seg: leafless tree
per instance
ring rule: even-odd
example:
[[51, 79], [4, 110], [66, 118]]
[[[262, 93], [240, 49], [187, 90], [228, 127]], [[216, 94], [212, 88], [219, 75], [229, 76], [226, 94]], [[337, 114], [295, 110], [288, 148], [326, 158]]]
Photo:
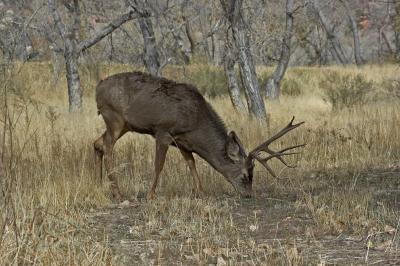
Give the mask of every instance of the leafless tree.
[[400, 61], [400, 1], [397, 1], [395, 4], [395, 15], [396, 13], [394, 20], [395, 18], [394, 24], [395, 38], [396, 52], [396, 56], [399, 61]]
[[260, 93], [258, 80], [257, 79], [254, 63], [250, 45], [248, 33], [242, 9], [242, 0], [221, 0], [221, 4], [231, 27], [233, 39], [238, 53], [238, 61], [242, 83], [244, 87], [249, 113], [260, 121], [266, 121], [267, 118], [263, 100]]
[[338, 37], [335, 31], [335, 27], [332, 25], [334, 25], [327, 17], [322, 11], [322, 6], [321, 8], [320, 0], [312, 0], [312, 5], [316, 14], [318, 17], [322, 25], [326, 32], [327, 38], [332, 47], [331, 51], [333, 56], [338, 62], [339, 63], [343, 65], [347, 64], [347, 59], [344, 53], [343, 49], [341, 45]]
[[245, 107], [242, 101], [241, 97], [240, 90], [237, 79], [235, 70], [235, 66], [237, 57], [237, 53], [233, 51], [234, 48], [230, 40], [229, 30], [226, 35], [224, 56], [223, 61], [224, 70], [228, 86], [228, 90], [233, 107], [238, 111], [244, 111]]
[[280, 90], [280, 83], [283, 78], [289, 63], [291, 52], [291, 41], [293, 33], [293, 17], [294, 5], [293, 7], [294, 0], [286, 0], [286, 27], [282, 43], [281, 53], [279, 61], [277, 66], [273, 74], [267, 79], [266, 86], [266, 93], [267, 97], [271, 100], [279, 100]]
[[161, 69], [158, 49], [155, 35], [153, 27], [153, 23], [151, 19], [151, 10], [148, 5], [147, 1], [127, 0], [128, 3], [139, 17], [138, 21], [142, 36], [143, 40], [143, 50], [144, 48], [143, 60], [147, 69], [149, 73], [155, 76], [161, 76]]
[[131, 10], [109, 23], [99, 30], [94, 33], [85, 40], [79, 40], [79, 33], [81, 22], [81, 12], [79, 2], [78, 0], [74, 0], [71, 2], [64, 1], [64, 6], [68, 11], [72, 18], [70, 25], [66, 25], [62, 19], [54, 0], [48, 0], [48, 7], [54, 21], [54, 23], [63, 41], [63, 51], [66, 67], [66, 72], [68, 89], [69, 103], [69, 108], [70, 112], [80, 112], [82, 109], [82, 94], [78, 69], [78, 59], [81, 53], [97, 43], [124, 23], [135, 18], [133, 10]]
[[361, 47], [359, 35], [358, 30], [358, 25], [348, 1], [346, 0], [340, 0], [340, 1], [343, 5], [346, 11], [346, 14], [349, 20], [349, 21], [353, 36], [353, 40], [354, 44], [353, 45], [355, 61], [358, 66], [362, 65], [363, 64], [363, 60], [361, 56]]

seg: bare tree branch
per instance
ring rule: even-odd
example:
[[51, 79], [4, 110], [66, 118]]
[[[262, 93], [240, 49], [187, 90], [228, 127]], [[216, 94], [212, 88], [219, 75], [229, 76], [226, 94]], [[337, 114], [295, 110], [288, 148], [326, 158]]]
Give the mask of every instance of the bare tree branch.
[[333, 48], [332, 50], [333, 54], [334, 57], [338, 60], [340, 64], [347, 64], [348, 61], [343, 51], [342, 47], [340, 43], [337, 35], [335, 31], [335, 27], [330, 25], [332, 25], [332, 24], [321, 10], [320, 1], [321, 0], [312, 0], [313, 7], [320, 21], [326, 32], [327, 36], [327, 38], [331, 44]]
[[267, 79], [266, 88], [266, 93], [270, 100], [279, 100], [280, 88], [280, 83], [283, 78], [289, 63], [291, 52], [291, 41], [293, 33], [293, 8], [294, 0], [286, 0], [286, 27], [282, 43], [281, 53], [279, 61], [277, 66], [273, 74]]
[[87, 49], [94, 45], [112, 32], [120, 27], [120, 26], [128, 21], [138, 18], [138, 16], [135, 16], [135, 12], [131, 9], [130, 11], [115, 19], [109, 23], [101, 29], [97, 31], [85, 40], [79, 43], [78, 50], [79, 52], [83, 52]]
[[54, 3], [54, 0], [48, 0], [48, 5], [50, 12], [51, 13], [55, 24], [62, 38], [65, 38], [66, 34], [66, 28], [62, 21], [59, 13]]

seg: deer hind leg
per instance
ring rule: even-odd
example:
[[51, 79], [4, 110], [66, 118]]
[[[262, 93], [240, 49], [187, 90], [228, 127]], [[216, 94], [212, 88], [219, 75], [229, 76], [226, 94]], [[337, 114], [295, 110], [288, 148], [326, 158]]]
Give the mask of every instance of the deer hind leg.
[[95, 163], [95, 178], [101, 181], [102, 181], [102, 163], [104, 152], [104, 137], [106, 133], [105, 131], [94, 143], [94, 147]]
[[[101, 112], [107, 127], [106, 132], [94, 143], [101, 147], [99, 150], [103, 151], [100, 153], [104, 154], [104, 162], [108, 177], [111, 183], [111, 188], [113, 197], [119, 201], [123, 200], [122, 199], [121, 193], [120, 193], [117, 180], [116, 175], [113, 169], [113, 149], [115, 144], [117, 140], [125, 134], [128, 130], [125, 123], [123, 119], [119, 114], [115, 112], [110, 110], [105, 111]], [[100, 168], [101, 166], [101, 158], [102, 157], [98, 156], [97, 160], [100, 160]], [[98, 167], [98, 171], [101, 172], [101, 171]]]
[[156, 134], [155, 139], [156, 137], [156, 144], [155, 165], [155, 178], [151, 187], [147, 195], [147, 199], [153, 199], [155, 195], [155, 191], [158, 183], [160, 174], [164, 165], [166, 156], [170, 142], [167, 134]]
[[195, 194], [198, 195], [203, 194], [203, 190], [201, 182], [198, 174], [196, 169], [195, 162], [194, 158], [191, 152], [188, 152], [184, 150], [180, 149], [180, 151], [184, 158], [186, 162], [189, 167], [190, 172], [193, 178], [193, 179], [195, 186]]

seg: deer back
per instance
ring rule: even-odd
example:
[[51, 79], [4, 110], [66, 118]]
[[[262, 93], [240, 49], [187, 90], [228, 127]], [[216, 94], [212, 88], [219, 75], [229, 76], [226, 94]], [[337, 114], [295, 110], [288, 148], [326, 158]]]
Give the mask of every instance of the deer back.
[[[162, 78], [157, 78], [141, 72], [130, 72], [128, 73], [122, 73], [111, 76], [99, 83], [96, 90], [96, 99], [99, 112], [101, 113], [109, 109], [119, 113], [123, 118], [130, 130], [142, 133], [147, 133], [153, 135], [160, 131], [168, 132], [182, 146], [190, 151], [197, 152], [196, 148], [202, 150], [207, 149], [203, 145], [214, 146], [221, 149], [225, 145], [227, 133], [224, 125], [222, 121], [196, 88], [190, 85], [176, 82]], [[200, 150], [199, 155], [203, 155]]]

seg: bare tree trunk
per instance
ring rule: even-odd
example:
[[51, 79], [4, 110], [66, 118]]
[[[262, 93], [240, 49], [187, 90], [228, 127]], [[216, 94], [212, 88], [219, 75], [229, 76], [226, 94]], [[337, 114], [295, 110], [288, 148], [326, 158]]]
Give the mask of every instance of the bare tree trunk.
[[143, 60], [146, 67], [149, 73], [154, 76], [161, 76], [161, 68], [155, 34], [154, 35], [153, 24], [151, 18], [151, 13], [147, 5], [147, 1], [143, 2], [144, 1], [130, 0], [126, 0], [126, 3], [132, 7], [139, 17], [138, 21], [141, 32], [142, 33], [144, 49]]
[[190, 21], [185, 17], [184, 16], [185, 26], [185, 32], [187, 36], [190, 46], [190, 50], [192, 57], [196, 55], [197, 49], [196, 41], [195, 41], [190, 24]]
[[280, 83], [284, 76], [289, 63], [291, 53], [290, 48], [291, 50], [291, 42], [293, 31], [293, 4], [294, 0], [286, 0], [286, 27], [285, 32], [282, 43], [281, 54], [278, 64], [273, 74], [267, 79], [266, 86], [266, 93], [267, 97], [271, 100], [279, 100], [280, 92]]
[[396, 31], [398, 32], [395, 32], [395, 36], [396, 52], [396, 56], [397, 60], [399, 60], [400, 62], [400, 31]]
[[[182, 37], [182, 32], [180, 28], [183, 25], [178, 25], [178, 27], [175, 26], [173, 22], [169, 23], [168, 24], [168, 19], [164, 12], [161, 13], [163, 14], [156, 14], [158, 17], [162, 15], [165, 21], [166, 22], [161, 22], [159, 17], [157, 20], [157, 24], [162, 32], [167, 28], [168, 28], [168, 30], [172, 35], [174, 39], [173, 46], [174, 46], [173, 53], [174, 53], [176, 58], [178, 58], [182, 60], [184, 64], [189, 64], [190, 62], [190, 51], [187, 50], [184, 45], [184, 41]], [[166, 23], [168, 27], [163, 28]], [[160, 38], [161, 39], [165, 38], [165, 35]], [[184, 21], [184, 17], [183, 15], [183, 19]]]
[[324, 28], [326, 32], [328, 41], [331, 43], [333, 49], [332, 50], [335, 54], [335, 58], [337, 59], [339, 63], [343, 65], [347, 64], [347, 60], [342, 48], [339, 40], [335, 32], [333, 27], [329, 25], [333, 25], [322, 12], [320, 5], [320, 0], [312, 0], [312, 3], [315, 11], [320, 20], [322, 25]]
[[346, 13], [349, 19], [350, 25], [352, 31], [353, 37], [354, 47], [354, 51], [355, 61], [357, 65], [358, 66], [362, 65], [364, 62], [361, 55], [361, 47], [359, 35], [358, 30], [357, 22], [352, 12], [348, 2], [347, 0], [340, 0], [343, 4], [346, 10]]
[[76, 30], [80, 23], [80, 12], [78, 0], [74, 0], [73, 5], [70, 6], [70, 11], [73, 15], [74, 20], [72, 28], [67, 30], [61, 19], [53, 0], [48, 0], [48, 5], [56, 26], [58, 30], [64, 41], [64, 55], [66, 67], [67, 84], [68, 88], [69, 106], [69, 112], [78, 112], [82, 111], [82, 94], [80, 86], [80, 81], [78, 69], [77, 64], [78, 55], [77, 48], [77, 34]]
[[52, 63], [53, 75], [52, 86], [54, 86], [54, 88], [57, 88], [58, 80], [59, 82], [60, 71], [60, 67], [59, 56], [57, 52], [53, 50], [52, 51]]
[[400, 1], [397, 1], [395, 4], [395, 8], [396, 14], [394, 24], [395, 37], [396, 53], [396, 57], [400, 62]]
[[241, 80], [243, 84], [248, 108], [250, 114], [260, 121], [265, 122], [267, 117], [264, 103], [259, 90], [259, 84], [257, 78], [252, 55], [250, 49], [250, 45], [242, 12], [241, 10], [242, 6], [242, 0], [231, 0], [227, 3], [221, 0], [222, 7], [223, 7], [230, 23], [232, 30], [233, 38], [236, 48], [238, 51], [238, 58]]
[[150, 74], [157, 76], [161, 76], [160, 69], [159, 55], [158, 53], [155, 35], [154, 34], [152, 22], [150, 17], [146, 16], [142, 16], [138, 19], [142, 35], [144, 44], [144, 60], [146, 67]]
[[381, 34], [385, 43], [385, 45], [386, 45], [388, 49], [390, 54], [394, 54], [395, 53], [395, 49], [393, 49], [391, 44], [384, 30], [384, 27], [381, 32]]
[[66, 67], [66, 73], [68, 90], [69, 104], [69, 112], [82, 112], [82, 94], [78, 69], [78, 58], [81, 53], [101, 40], [120, 26], [127, 21], [133, 19], [133, 12], [131, 11], [123, 15], [96, 32], [86, 40], [85, 40], [78, 44], [80, 24], [80, 13], [79, 0], [74, 0], [72, 4], [68, 4], [67, 7], [73, 18], [72, 26], [68, 30], [62, 21], [59, 13], [53, 0], [48, 0], [48, 6], [49, 10], [52, 15], [55, 25], [64, 42], [64, 55]]
[[232, 48], [230, 44], [229, 46], [229, 40], [226, 40], [225, 51], [223, 61], [224, 66], [224, 70], [228, 86], [228, 89], [231, 101], [235, 110], [240, 111], [245, 111], [245, 107], [242, 101], [238, 84], [234, 67], [235, 65], [235, 57], [231, 50]]
[[79, 56], [76, 54], [74, 44], [67, 44], [68, 40], [65, 46], [65, 50], [64, 54], [66, 66], [66, 73], [68, 89], [69, 107], [69, 112], [82, 112], [82, 93], [80, 85], [80, 80], [77, 61]]

